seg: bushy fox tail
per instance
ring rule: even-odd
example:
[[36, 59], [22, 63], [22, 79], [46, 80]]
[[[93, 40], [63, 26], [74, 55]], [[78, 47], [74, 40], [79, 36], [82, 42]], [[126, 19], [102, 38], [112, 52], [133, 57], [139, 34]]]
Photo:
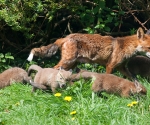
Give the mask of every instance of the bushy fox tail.
[[60, 50], [62, 46], [65, 41], [65, 40], [66, 39], [62, 38], [55, 41], [55, 42], [46, 46], [43, 46], [39, 48], [33, 48], [30, 53], [29, 57], [27, 59], [28, 61], [32, 61], [33, 57], [33, 56], [48, 57], [52, 57], [50, 56], [55, 55], [59, 48]]
[[47, 57], [52, 57], [50, 56], [55, 55], [58, 49], [58, 46], [55, 44], [50, 44], [47, 46], [43, 46], [39, 48], [33, 48], [30, 53], [29, 57], [27, 59], [28, 61], [32, 61], [33, 57], [34, 56]]
[[28, 68], [28, 76], [30, 76], [32, 70], [39, 71], [43, 69], [39, 66], [34, 64], [32, 65]]

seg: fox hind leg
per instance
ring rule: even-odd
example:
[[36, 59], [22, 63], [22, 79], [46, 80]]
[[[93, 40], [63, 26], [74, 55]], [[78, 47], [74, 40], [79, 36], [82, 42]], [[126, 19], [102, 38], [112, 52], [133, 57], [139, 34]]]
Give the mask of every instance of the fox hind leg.
[[38, 84], [30, 80], [30, 83], [33, 87], [32, 91], [35, 91], [35, 88], [42, 89], [42, 90], [46, 90], [48, 88], [44, 85], [40, 84]]
[[62, 48], [61, 51], [62, 51], [61, 54], [61, 60], [59, 62], [54, 68], [57, 69], [60, 67], [61, 67], [66, 70], [68, 70], [74, 68], [76, 66], [77, 56], [77, 50], [76, 43], [72, 41], [68, 41], [70, 42], [65, 43]]
[[67, 70], [72, 69], [76, 66], [76, 62], [71, 62], [71, 63], [61, 60], [60, 61], [55, 67], [54, 65], [54, 69], [59, 69], [61, 67], [63, 69]]

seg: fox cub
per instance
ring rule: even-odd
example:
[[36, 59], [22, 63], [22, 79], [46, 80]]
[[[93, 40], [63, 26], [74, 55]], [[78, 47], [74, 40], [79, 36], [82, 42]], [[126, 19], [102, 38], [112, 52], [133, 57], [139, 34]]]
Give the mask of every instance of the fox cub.
[[31, 79], [30, 82], [30, 83], [33, 87], [32, 91], [35, 91], [36, 88], [43, 89], [41, 90], [46, 90], [50, 88], [53, 91], [51, 92], [55, 92], [56, 88], [62, 88], [66, 86], [66, 80], [71, 76], [72, 72], [70, 71], [66, 71], [62, 69], [56, 70], [58, 69], [48, 68], [41, 68], [40, 66], [36, 65], [31, 65], [28, 70], [28, 75], [30, 76], [32, 70], [38, 71], [37, 72], [34, 78], [34, 83]]
[[81, 78], [86, 79], [92, 78], [94, 81], [92, 85], [92, 88], [91, 88], [93, 92], [98, 93], [103, 92], [101, 91], [106, 91], [108, 93], [116, 94], [121, 96], [122, 97], [128, 97], [133, 94], [139, 93], [144, 95], [147, 94], [147, 90], [146, 89], [143, 85], [139, 84], [136, 84], [130, 81], [119, 77], [112, 74], [103, 74], [92, 72], [84, 71], [82, 71], [76, 74], [73, 74], [71, 77], [71, 81], [78, 80]]
[[141, 55], [137, 56], [136, 56], [129, 60], [128, 65], [127, 63], [127, 67], [129, 71], [133, 76], [136, 80], [136, 75], [140, 75], [140, 76], [148, 79], [149, 81], [150, 79], [150, 58], [143, 56], [139, 56]]
[[6, 70], [0, 74], [0, 88], [3, 88], [10, 85], [14, 82], [16, 82], [29, 83], [30, 79], [31, 80], [30, 76], [29, 78], [27, 73], [24, 69], [17, 67], [13, 67], [15, 68], [11, 68]]

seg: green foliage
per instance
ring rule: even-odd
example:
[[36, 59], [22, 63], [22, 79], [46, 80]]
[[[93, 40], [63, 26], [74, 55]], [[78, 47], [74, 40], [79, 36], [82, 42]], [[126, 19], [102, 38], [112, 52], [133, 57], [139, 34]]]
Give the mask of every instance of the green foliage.
[[[51, 0], [42, 1], [40, 0], [27, 0], [29, 1], [23, 0], [12, 0], [14, 1], [8, 0], [0, 0], [1, 5], [0, 14], [0, 24], [3, 28], [4, 25], [8, 25], [9, 26], [15, 31], [20, 31], [24, 34], [27, 39], [31, 39], [38, 33], [33, 30], [38, 30], [40, 26], [43, 26], [40, 23], [40, 19], [44, 20], [43, 19], [43, 18], [47, 20], [46, 22], [48, 23], [49, 22], [50, 24], [53, 19], [54, 21], [54, 17], [57, 11], [63, 9], [61, 8], [66, 8], [67, 5], [69, 5], [65, 2], [58, 2]], [[5, 22], [6, 24], [2, 23]]]
[[16, 31], [20, 31], [26, 35], [26, 37], [31, 38], [33, 34], [28, 35], [30, 34], [27, 32], [31, 31], [32, 27], [32, 25], [31, 24], [35, 22], [38, 16], [38, 13], [42, 12], [43, 10], [42, 2], [39, 0], [31, 0], [27, 1], [17, 0], [0, 0], [1, 6], [0, 15], [0, 19], [1, 23], [3, 21], [14, 30]]
[[36, 64], [38, 63], [34, 61], [29, 62], [25, 63], [25, 69], [28, 69], [31, 65]]
[[15, 59], [14, 58], [11, 54], [12, 53], [7, 52], [9, 53], [6, 53], [5, 55], [2, 53], [0, 53], [0, 72], [2, 72], [4, 70], [9, 68], [10, 66], [10, 62]]
[[106, 72], [106, 69], [102, 66], [101, 66], [98, 64], [94, 64], [84, 63], [86, 64], [83, 63], [81, 64], [80, 65], [79, 63], [78, 68], [88, 70], [93, 72], [97, 72], [102, 73]]
[[132, 34], [132, 35], [136, 33], [137, 30], [134, 28], [132, 29], [130, 29], [130, 34]]
[[[83, 22], [85, 26], [85, 29], [83, 29], [89, 33], [95, 33], [96, 30], [103, 32], [109, 32], [111, 31], [111, 27], [118, 27], [121, 23], [122, 25], [122, 21], [120, 19], [121, 15], [122, 17], [124, 13], [124, 11], [120, 10], [119, 6], [116, 5], [120, 4], [118, 2], [118, 0], [116, 0], [114, 4], [113, 4], [111, 8], [107, 7], [106, 5], [106, 1], [104, 0], [100, 0], [95, 2], [97, 3], [95, 4], [98, 4], [91, 9], [89, 8], [83, 8], [86, 9], [82, 11], [84, 11], [80, 17], [81, 17], [82, 24]], [[113, 11], [114, 9], [118, 11], [117, 12]]]
[[[49, 44], [50, 42], [54, 42], [53, 38], [58, 38], [63, 37], [70, 33], [81, 32], [94, 33], [109, 34], [115, 32], [126, 32], [131, 30], [131, 33], [134, 33], [133, 29], [137, 29], [139, 26], [139, 24], [145, 25], [149, 23], [149, 12], [147, 7], [149, 3], [143, 3], [143, 6], [141, 6], [141, 1], [136, 2], [136, 0], [131, 1], [125, 0], [124, 1], [120, 0], [90, 0], [86, 1], [76, 0], [77, 1], [72, 0], [66, 1], [68, 0], [61, 0], [63, 1], [55, 0], [43, 0], [45, 1], [37, 0], [0, 0], [0, 27], [2, 32], [0, 32], [1, 40], [4, 43], [0, 43], [3, 47], [1, 48], [5, 53], [8, 47], [10, 52], [15, 51], [27, 52], [32, 48], [37, 46]], [[133, 19], [132, 11], [134, 11], [134, 15], [140, 17], [135, 18], [136, 22]], [[141, 17], [145, 17], [143, 19], [145, 23], [140, 22]], [[5, 44], [8, 44], [12, 46], [6, 46]], [[10, 49], [14, 47], [16, 49]], [[140, 8], [140, 10], [137, 9]], [[138, 13], [138, 15], [135, 14]]]

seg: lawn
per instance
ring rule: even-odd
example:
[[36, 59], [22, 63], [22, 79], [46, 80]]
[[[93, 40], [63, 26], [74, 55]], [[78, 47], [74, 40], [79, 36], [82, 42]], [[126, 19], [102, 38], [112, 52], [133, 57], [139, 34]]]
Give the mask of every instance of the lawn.
[[[118, 96], [114, 95], [110, 95], [103, 93], [105, 97], [98, 97], [96, 94], [92, 93], [90, 89], [91, 85], [91, 81], [87, 81], [81, 80], [75, 82], [73, 86], [69, 86], [64, 90], [57, 90], [62, 95], [56, 95], [50, 92], [44, 92], [38, 89], [35, 93], [31, 93], [32, 88], [29, 84], [25, 85], [17, 83], [5, 88], [0, 90], [0, 124], [5, 125], [64, 125], [114, 125], [150, 125], [150, 86], [148, 82], [143, 79], [139, 80], [147, 87], [148, 93], [145, 97], [140, 97], [139, 101], [136, 97], [126, 98], [122, 98]], [[139, 102], [130, 107], [126, 106], [134, 101], [138, 101]], [[67, 96], [71, 100], [63, 100]]]

